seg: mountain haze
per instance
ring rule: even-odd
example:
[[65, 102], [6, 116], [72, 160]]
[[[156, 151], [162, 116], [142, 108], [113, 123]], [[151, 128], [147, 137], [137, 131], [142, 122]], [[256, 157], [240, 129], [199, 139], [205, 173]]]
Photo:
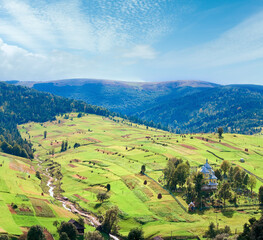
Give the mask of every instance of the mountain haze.
[[259, 131], [259, 127], [263, 126], [263, 86], [255, 85], [231, 85], [225, 86], [202, 81], [181, 81], [159, 82], [129, 82], [86, 79], [68, 79], [48, 82], [18, 82], [14, 83], [29, 86], [38, 90], [73, 99], [82, 100], [88, 103], [104, 107], [112, 111], [123, 114], [167, 127], [170, 129], [174, 129], [178, 132], [185, 132], [189, 131], [200, 132], [207, 132], [214, 131], [220, 126], [224, 127], [225, 131], [245, 133], [250, 134]]

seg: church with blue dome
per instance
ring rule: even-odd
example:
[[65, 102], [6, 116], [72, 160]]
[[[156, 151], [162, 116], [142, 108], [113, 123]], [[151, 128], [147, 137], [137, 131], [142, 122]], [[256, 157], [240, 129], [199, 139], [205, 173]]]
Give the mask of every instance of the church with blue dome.
[[216, 177], [214, 172], [211, 166], [209, 165], [208, 160], [207, 158], [206, 161], [206, 162], [202, 167], [200, 171], [203, 174], [204, 184], [202, 187], [202, 190], [217, 190], [218, 183], [217, 182], [217, 177]]

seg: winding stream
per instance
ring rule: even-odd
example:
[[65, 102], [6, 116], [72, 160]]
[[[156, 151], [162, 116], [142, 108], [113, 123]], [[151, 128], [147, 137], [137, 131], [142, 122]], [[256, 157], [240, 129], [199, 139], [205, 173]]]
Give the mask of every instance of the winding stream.
[[[77, 209], [73, 203], [68, 200], [64, 199], [65, 198], [56, 197], [57, 200], [61, 202], [63, 207], [67, 210], [73, 213], [76, 213], [80, 215], [86, 219], [92, 226], [96, 228], [97, 227], [101, 225], [101, 224], [98, 220], [98, 219], [84, 211], [80, 210]], [[47, 168], [46, 170], [47, 174], [46, 175], [49, 179], [47, 183], [47, 187], [50, 189], [48, 191], [50, 196], [55, 199], [54, 195], [54, 191], [55, 187], [52, 183], [54, 179], [49, 175], [48, 170]], [[119, 238], [113, 235], [109, 234], [110, 238], [114, 240], [120, 240]]]

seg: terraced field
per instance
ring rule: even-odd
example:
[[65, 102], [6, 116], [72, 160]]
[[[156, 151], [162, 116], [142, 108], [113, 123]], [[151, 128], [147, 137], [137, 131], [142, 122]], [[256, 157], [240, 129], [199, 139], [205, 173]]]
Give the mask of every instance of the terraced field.
[[[130, 229], [136, 227], [143, 227], [146, 237], [161, 235], [166, 236], [174, 235], [187, 236], [202, 236], [211, 221], [215, 222], [217, 217], [220, 227], [230, 224], [232, 231], [242, 231], [243, 225], [251, 216], [255, 216], [256, 209], [243, 209], [243, 211], [217, 212], [210, 210], [202, 214], [189, 214], [183, 209], [188, 207], [181, 195], [177, 193], [177, 202], [158, 182], [169, 157], [179, 157], [190, 162], [192, 172], [196, 171], [208, 158], [210, 163], [214, 168], [219, 167], [224, 158], [240, 166], [258, 177], [257, 190], [263, 183], [259, 181], [263, 174], [263, 135], [252, 136], [225, 134], [220, 143], [216, 134], [195, 134], [182, 136], [129, 123], [117, 118], [113, 120], [99, 116], [91, 115], [79, 118], [72, 113], [69, 120], [58, 116], [57, 121], [42, 124], [36, 123], [30, 123], [19, 127], [22, 136], [32, 142], [36, 150], [35, 154], [46, 166], [51, 160], [60, 164], [63, 177], [61, 181], [62, 195], [76, 202], [82, 207], [97, 214], [102, 214], [113, 205], [117, 205], [121, 211], [120, 230], [121, 235], [127, 235]], [[110, 199], [100, 204], [96, 198], [97, 192], [106, 191], [105, 184], [111, 184]], [[39, 182], [35, 178], [35, 188], [24, 187], [20, 191], [32, 191], [40, 196]], [[62, 141], [68, 141], [69, 150], [60, 153]], [[50, 224], [50, 230], [54, 229], [51, 223], [51, 218], [34, 217], [34, 219], [45, 219], [44, 222]], [[147, 176], [142, 176], [138, 173], [145, 163]], [[6, 211], [10, 215], [7, 204], [11, 204], [11, 200], [4, 203]], [[12, 215], [18, 227], [20, 222], [15, 218], [20, 215]], [[47, 139], [43, 138], [43, 132], [47, 130]], [[74, 149], [74, 143], [80, 143], [80, 147]], [[33, 211], [37, 212], [35, 206], [29, 206]], [[158, 193], [162, 193], [162, 199], [157, 198]], [[245, 160], [244, 164], [239, 162], [241, 158]], [[5, 229], [5, 225], [0, 224], [0, 228]], [[22, 230], [17, 227], [17, 233]], [[53, 207], [48, 202], [47, 206]]]
[[46, 193], [45, 195], [40, 187], [40, 180], [35, 177], [35, 168], [29, 160], [12, 156], [6, 154], [0, 153], [0, 229], [0, 233], [8, 233], [11, 235], [19, 235], [26, 231], [30, 226], [38, 224], [47, 228], [51, 233], [56, 234], [56, 230], [52, 223], [56, 220], [65, 221], [75, 216], [58, 205]]

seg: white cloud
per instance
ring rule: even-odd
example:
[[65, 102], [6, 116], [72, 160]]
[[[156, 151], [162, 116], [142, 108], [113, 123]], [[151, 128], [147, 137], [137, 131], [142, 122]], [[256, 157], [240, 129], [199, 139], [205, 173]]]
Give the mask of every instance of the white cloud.
[[116, 47], [122, 47], [135, 44], [142, 39], [145, 41], [153, 41], [155, 37], [160, 36], [167, 29], [166, 25], [167, 19], [161, 17], [161, 11], [162, 9], [160, 5], [163, 1], [159, 0], [154, 3], [150, 1], [120, 0], [111, 1], [105, 0], [90, 0], [84, 4], [79, 0], [50, 1], [48, 2], [41, 0], [36, 2], [32, 0], [3, 0], [0, 4], [0, 34], [5, 40], [34, 51], [44, 51], [48, 49], [79, 50], [95, 53], [108, 51]]
[[129, 51], [123, 54], [123, 57], [127, 58], [131, 58], [148, 59], [152, 59], [156, 58], [157, 54], [156, 52], [151, 46], [147, 45], [138, 45], [134, 47]]

